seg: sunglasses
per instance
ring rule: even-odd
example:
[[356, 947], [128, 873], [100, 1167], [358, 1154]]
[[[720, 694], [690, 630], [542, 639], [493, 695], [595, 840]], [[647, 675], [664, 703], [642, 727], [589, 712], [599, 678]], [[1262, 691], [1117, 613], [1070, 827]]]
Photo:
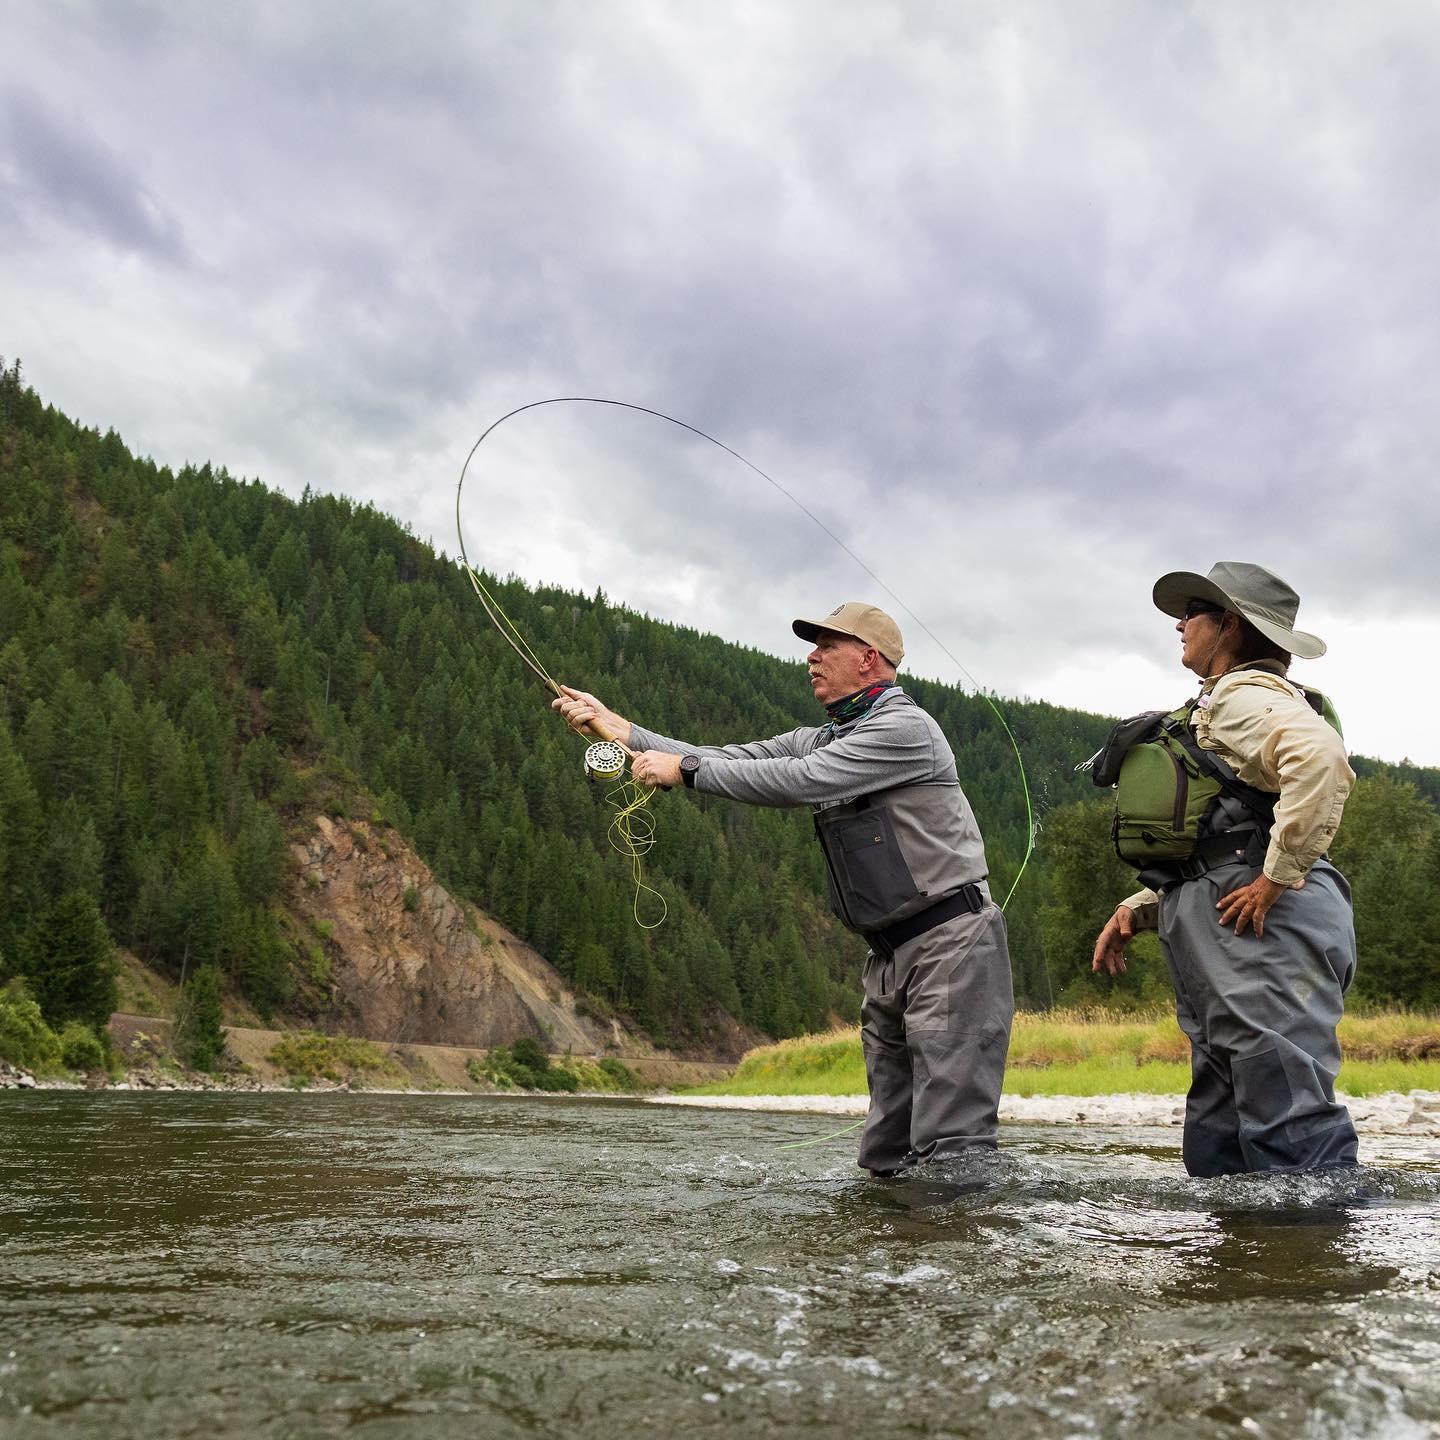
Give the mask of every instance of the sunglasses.
[[1223, 608], [1200, 600], [1189, 600], [1181, 618], [1186, 621], [1201, 615], [1220, 615], [1225, 613]]

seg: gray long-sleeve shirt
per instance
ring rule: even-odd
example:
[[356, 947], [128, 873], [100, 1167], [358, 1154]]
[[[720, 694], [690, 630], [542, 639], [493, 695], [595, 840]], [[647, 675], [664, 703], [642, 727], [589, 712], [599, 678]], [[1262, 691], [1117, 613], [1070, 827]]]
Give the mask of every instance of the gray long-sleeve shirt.
[[887, 692], [860, 718], [840, 727], [801, 727], [766, 740], [719, 746], [697, 745], [656, 734], [632, 723], [631, 748], [701, 756], [694, 789], [747, 803], [780, 807], [807, 806], [819, 810], [879, 792], [906, 789], [898, 825], [911, 868], [931, 895], [943, 894], [987, 875], [983, 842], [971, 808], [959, 784], [953, 752], [938, 724], [897, 686]]

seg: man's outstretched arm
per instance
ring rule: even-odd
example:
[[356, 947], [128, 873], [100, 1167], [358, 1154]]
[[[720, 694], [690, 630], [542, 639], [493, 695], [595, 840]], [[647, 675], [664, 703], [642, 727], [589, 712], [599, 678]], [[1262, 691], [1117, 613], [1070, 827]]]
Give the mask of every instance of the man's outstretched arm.
[[[801, 753], [807, 738], [814, 735], [814, 728], [801, 728], [769, 739], [716, 746], [693, 743], [646, 730], [605, 706], [598, 698], [588, 693], [561, 685], [562, 695], [551, 704], [578, 733], [588, 733], [588, 727], [598, 722], [612, 738], [632, 749], [661, 753], [676, 760], [685, 753], [715, 758], [754, 759], [783, 757]], [[644, 784], [675, 784], [679, 780], [678, 767], [671, 779], [649, 780], [642, 773], [635, 776]], [[655, 767], [641, 767], [645, 774]]]
[[[704, 760], [695, 779], [694, 789], [750, 804], [782, 807], [835, 803], [894, 786], [937, 779], [947, 772], [953, 777], [953, 766], [937, 757], [934, 737], [922, 716], [911, 707], [896, 707], [888, 714], [879, 709], [852, 733], [822, 748], [794, 748], [782, 753], [736, 755], [732, 746], [719, 753], [697, 750]], [[637, 780], [646, 784], [672, 785], [679, 782], [678, 757], [652, 750], [639, 755], [632, 770]], [[797, 731], [776, 741], [789, 741], [814, 732]], [[647, 732], [636, 730], [643, 744]]]

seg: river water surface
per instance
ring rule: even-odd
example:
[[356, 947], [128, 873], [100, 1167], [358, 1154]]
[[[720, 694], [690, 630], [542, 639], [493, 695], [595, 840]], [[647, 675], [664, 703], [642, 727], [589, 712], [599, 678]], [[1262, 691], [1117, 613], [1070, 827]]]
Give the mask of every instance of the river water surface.
[[329, 1436], [624, 1437], [646, 1435], [1088, 1436], [1426, 1436], [1440, 1433], [1440, 1158], [1435, 1140], [1376, 1137], [1364, 1143], [1365, 1168], [1346, 1177], [1184, 1179], [1174, 1130], [1011, 1127], [999, 1157], [879, 1183], [853, 1169], [854, 1134], [788, 1149], [834, 1130], [834, 1117], [690, 1110], [591, 1100], [461, 1097], [0, 1092], [0, 1434], [11, 1437]]

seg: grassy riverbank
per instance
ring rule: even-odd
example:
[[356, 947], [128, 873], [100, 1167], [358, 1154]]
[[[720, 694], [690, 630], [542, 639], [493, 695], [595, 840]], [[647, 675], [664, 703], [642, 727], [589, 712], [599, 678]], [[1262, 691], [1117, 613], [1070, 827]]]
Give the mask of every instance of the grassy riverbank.
[[[1018, 1095], [1183, 1094], [1189, 1085], [1189, 1044], [1170, 1013], [1117, 1018], [1081, 1010], [1016, 1015], [1005, 1085], [1005, 1092]], [[1346, 1017], [1339, 1028], [1345, 1059], [1338, 1085], [1348, 1094], [1363, 1096], [1420, 1089], [1440, 1089], [1440, 1015], [1389, 1013]], [[785, 1041], [748, 1051], [731, 1080], [698, 1088], [690, 1093], [724, 1095], [864, 1094], [866, 1086], [858, 1029], [850, 1028]]]

